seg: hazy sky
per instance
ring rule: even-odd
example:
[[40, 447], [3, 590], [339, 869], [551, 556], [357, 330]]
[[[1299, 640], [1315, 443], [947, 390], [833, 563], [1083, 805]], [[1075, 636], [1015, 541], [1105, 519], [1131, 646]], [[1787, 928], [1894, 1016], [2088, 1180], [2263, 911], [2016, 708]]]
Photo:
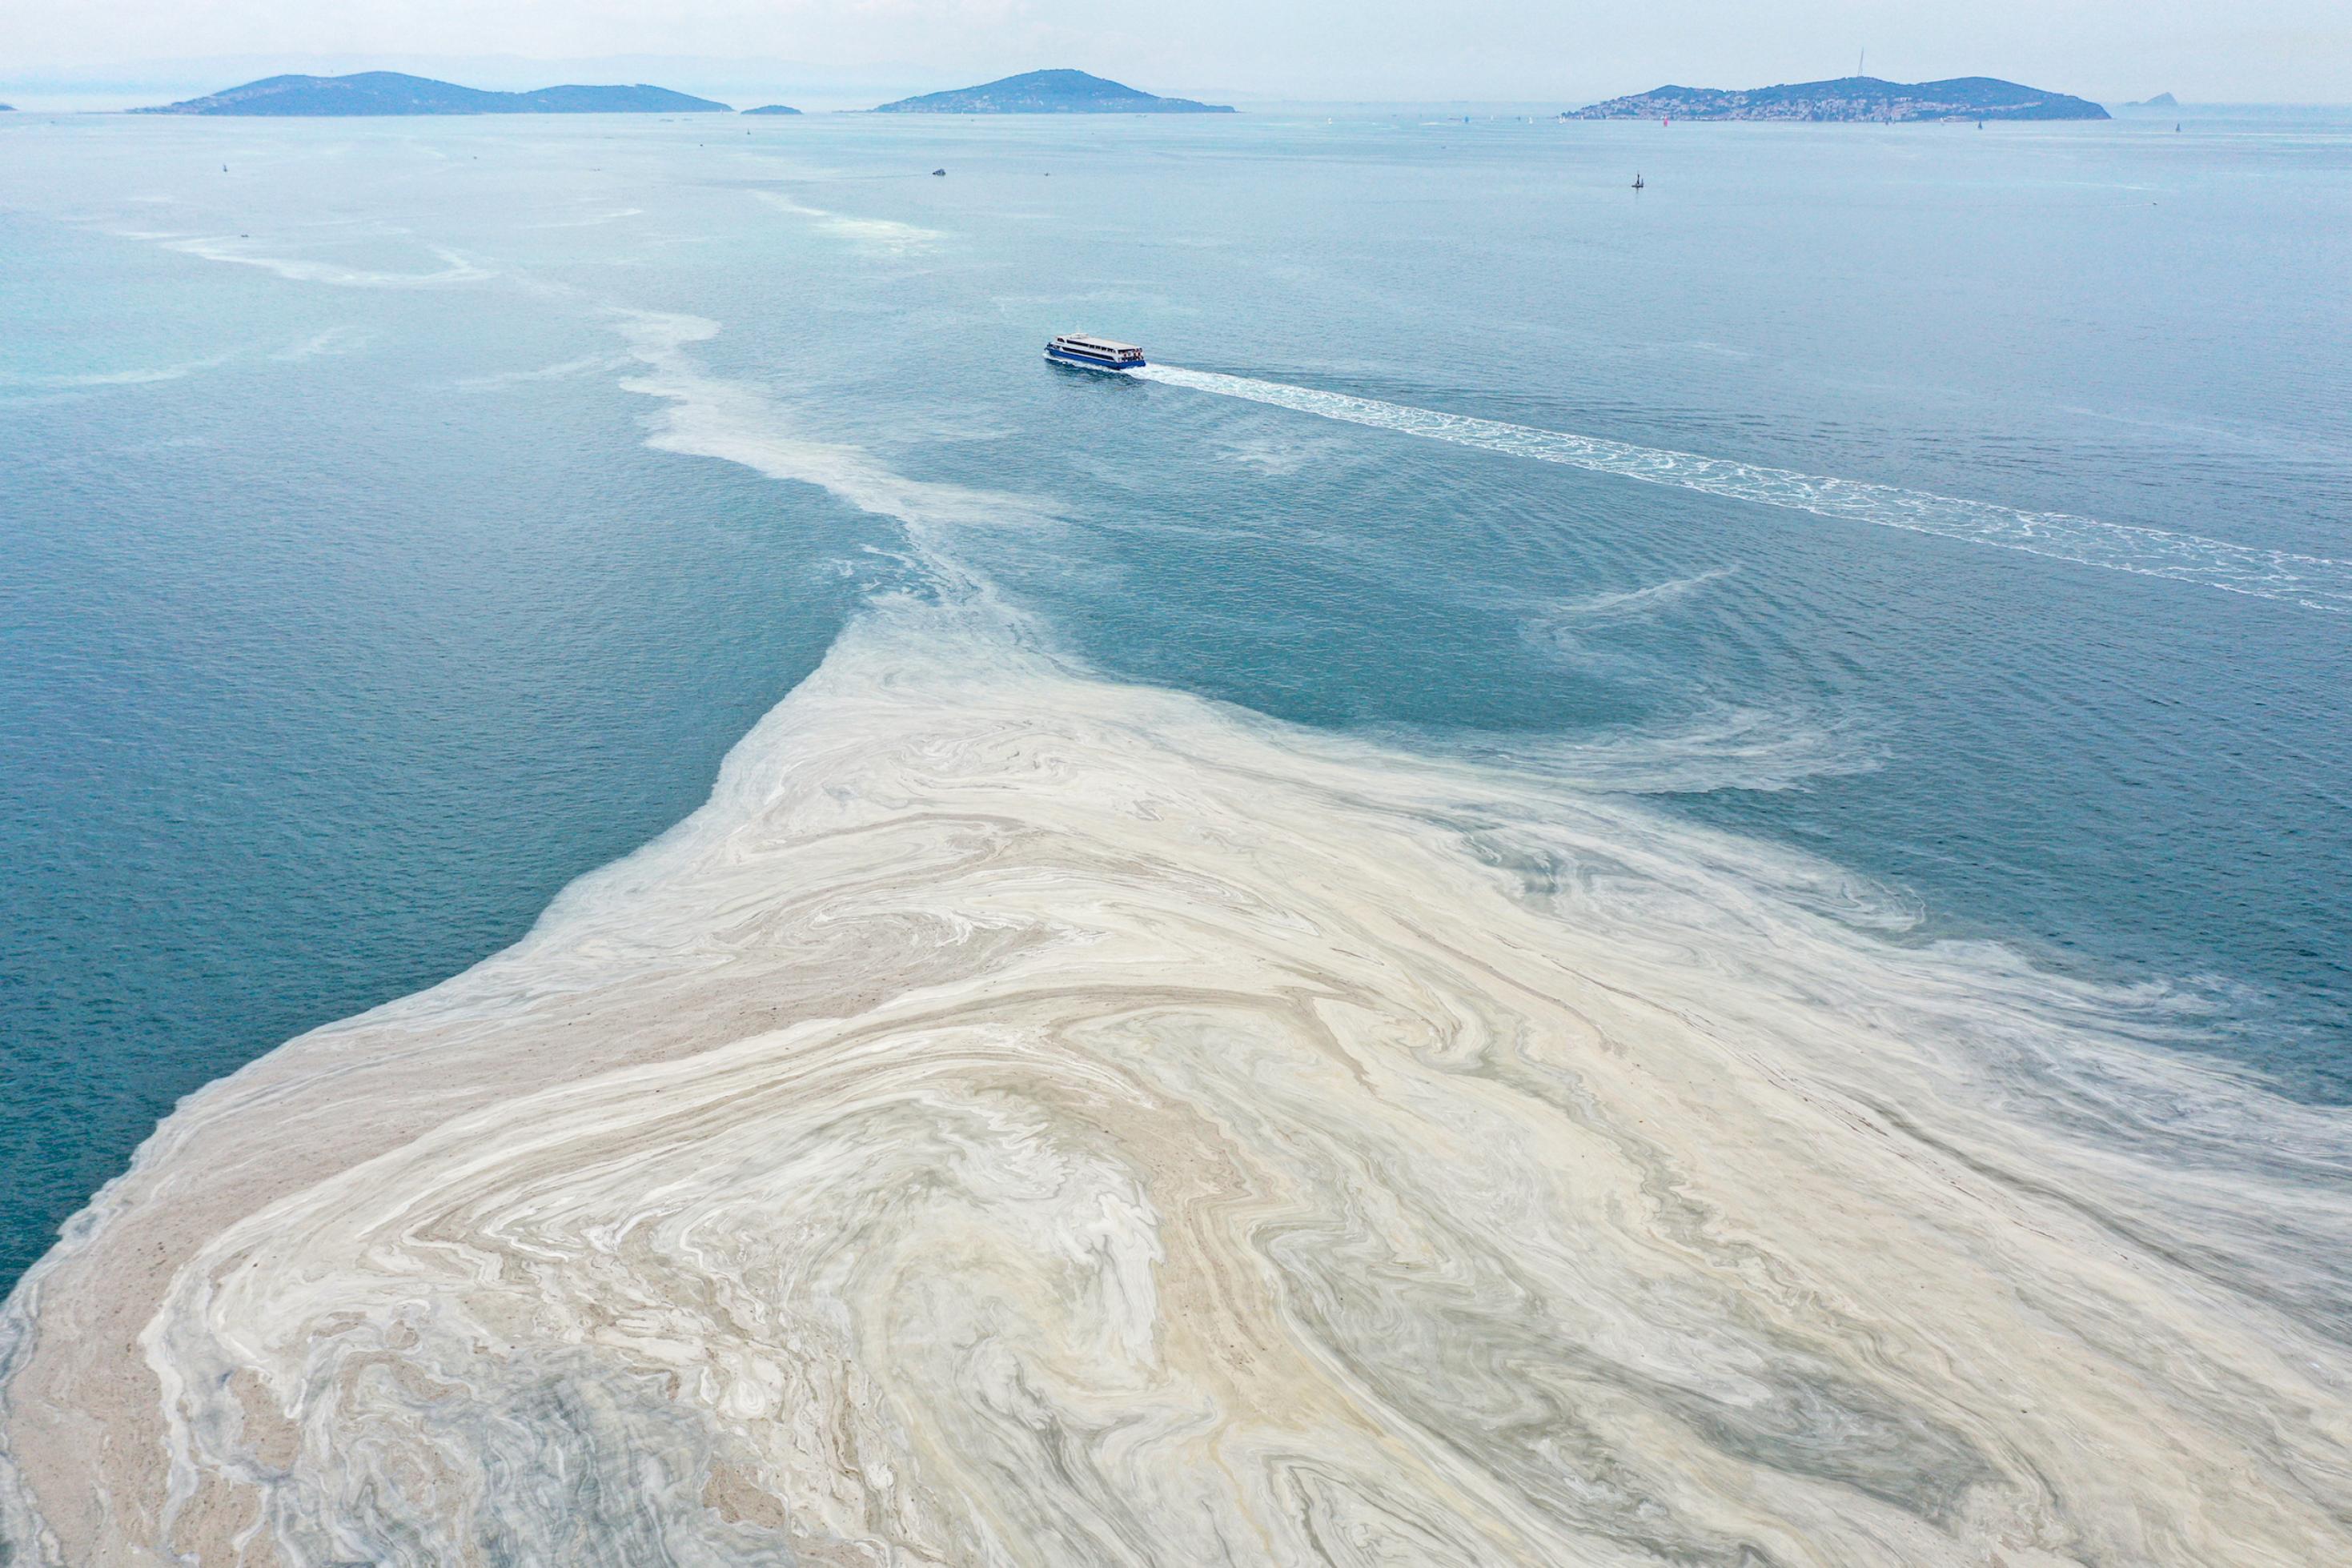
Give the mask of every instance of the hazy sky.
[[1847, 74], [1866, 46], [1871, 74], [1906, 79], [1986, 73], [2111, 100], [2169, 90], [2189, 100], [2352, 101], [2352, 0], [0, 0], [0, 79], [152, 62], [235, 58], [309, 69], [508, 56], [551, 63], [657, 56], [777, 63], [777, 81], [944, 88], [1046, 65], [1074, 65], [1161, 91], [1213, 91], [1255, 99], [1462, 99], [1574, 102], [1670, 82], [1732, 87]]

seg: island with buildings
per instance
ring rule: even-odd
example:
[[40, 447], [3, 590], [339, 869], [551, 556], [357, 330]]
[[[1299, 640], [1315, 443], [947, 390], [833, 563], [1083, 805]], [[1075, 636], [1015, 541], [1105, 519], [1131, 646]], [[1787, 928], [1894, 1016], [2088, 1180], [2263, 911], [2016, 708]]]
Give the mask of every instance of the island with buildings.
[[2084, 99], [1981, 76], [1909, 84], [1859, 76], [1746, 89], [1728, 89], [1669, 86], [1588, 106], [1570, 117], [1591, 120], [1658, 120], [1907, 122], [1915, 121], [2101, 120], [2111, 118], [2101, 105]]

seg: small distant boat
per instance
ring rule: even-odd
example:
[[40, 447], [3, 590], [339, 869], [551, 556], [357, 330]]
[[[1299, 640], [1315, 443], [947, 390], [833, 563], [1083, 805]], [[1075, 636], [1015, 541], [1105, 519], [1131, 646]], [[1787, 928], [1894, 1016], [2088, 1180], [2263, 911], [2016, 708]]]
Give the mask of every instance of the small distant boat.
[[1645, 188], [1645, 182], [1642, 174], [1638, 171], [1631, 188], [1637, 192]]
[[1142, 369], [1147, 362], [1143, 352], [1139, 347], [1077, 333], [1066, 333], [1053, 338], [1045, 348], [1045, 359], [1055, 363], [1097, 371], [1124, 371]]
[[934, 177], [945, 177], [947, 171], [942, 167], [940, 168], [935, 168], [931, 172]]

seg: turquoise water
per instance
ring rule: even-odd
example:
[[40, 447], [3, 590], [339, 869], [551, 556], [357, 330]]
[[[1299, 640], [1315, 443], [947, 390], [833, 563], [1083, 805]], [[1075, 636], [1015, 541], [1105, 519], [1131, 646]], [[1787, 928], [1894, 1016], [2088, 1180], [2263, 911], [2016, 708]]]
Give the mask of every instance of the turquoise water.
[[[877, 596], [940, 589], [888, 507], [855, 505], [859, 485], [941, 482], [1004, 497], [959, 528], [955, 556], [1088, 665], [1292, 719], [1654, 797], [1689, 819], [1814, 852], [1910, 912], [1885, 941], [1998, 941], [2038, 963], [2144, 988], [2147, 1032], [2319, 1101], [2352, 1101], [2352, 732], [2342, 700], [2352, 668], [2352, 122], [1964, 128], [1696, 127], [1240, 119], [1231, 124], [578, 120], [236, 125], [15, 116], [0, 131], [0, 1279], [14, 1280], [180, 1096], [308, 1028], [427, 986], [517, 938], [566, 882], [651, 838], [705, 798], [719, 758]], [[1072, 328], [1141, 341], [1171, 372], [1130, 384], [1046, 368], [1042, 340]], [[761, 451], [781, 439], [867, 455], [832, 489], [762, 476]]]

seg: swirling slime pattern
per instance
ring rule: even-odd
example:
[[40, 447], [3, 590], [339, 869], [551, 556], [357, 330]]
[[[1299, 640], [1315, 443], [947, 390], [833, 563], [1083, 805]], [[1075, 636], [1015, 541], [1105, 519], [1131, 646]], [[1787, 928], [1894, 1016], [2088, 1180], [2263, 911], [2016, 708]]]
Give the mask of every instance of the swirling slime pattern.
[[855, 451], [760, 435], [779, 414], [689, 362], [706, 323], [625, 322], [658, 444], [822, 485], [903, 520], [940, 586], [877, 606], [730, 757], [709, 805], [663, 840], [569, 890], [522, 944], [432, 990], [295, 1041], [187, 1101], [15, 1296], [1, 1337], [0, 1526], [20, 1562], [137, 1563], [2294, 1563], [2352, 1559], [2344, 1124], [2147, 1047], [2164, 998], [2100, 994], [1981, 948], [1898, 941], [1887, 913], [1824, 866], [1682, 824], [1637, 801], [1300, 731], [1079, 668], [955, 559], [947, 538], [998, 500], [898, 480]]

